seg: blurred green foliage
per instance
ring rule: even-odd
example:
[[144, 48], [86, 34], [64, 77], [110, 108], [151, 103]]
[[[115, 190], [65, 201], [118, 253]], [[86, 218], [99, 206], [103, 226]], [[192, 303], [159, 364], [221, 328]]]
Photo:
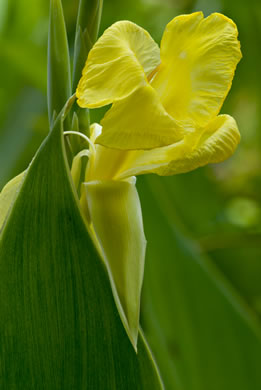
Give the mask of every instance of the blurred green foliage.
[[[242, 47], [243, 57], [237, 69], [232, 88], [221, 111], [236, 117], [242, 137], [242, 141], [235, 155], [227, 161], [216, 166], [209, 166], [187, 174], [169, 178], [139, 178], [141, 199], [145, 206], [144, 218], [146, 227], [149, 217], [161, 203], [156, 194], [161, 186], [167, 194], [171, 210], [164, 215], [170, 226], [175, 226], [181, 236], [186, 238], [185, 246], [195, 245], [199, 254], [208, 257], [208, 261], [218, 270], [227, 284], [235, 293], [251, 319], [260, 329], [261, 313], [261, 117], [261, 79], [259, 74], [261, 65], [261, 1], [252, 0], [247, 3], [243, 0], [134, 0], [130, 1], [114, 0], [104, 0], [100, 34], [104, 29], [117, 20], [127, 19], [137, 23], [149, 31], [155, 40], [159, 42], [166, 23], [178, 14], [202, 10], [206, 16], [212, 12], [221, 12], [230, 17], [236, 22]], [[0, 97], [0, 189], [13, 176], [26, 168], [38, 147], [48, 132], [48, 119], [46, 99], [47, 40], [49, 3], [45, 0], [0, 0], [0, 70], [1, 74]], [[160, 247], [155, 244], [157, 237], [167, 222], [160, 219], [154, 220], [155, 229], [147, 229], [148, 249], [147, 263], [145, 271], [144, 326], [146, 332], [146, 315], [149, 305], [149, 289], [153, 289], [153, 283], [158, 283], [155, 265], [156, 253], [164, 263]], [[64, 0], [63, 2], [69, 40], [70, 51], [72, 59], [78, 1]], [[178, 256], [177, 243], [175, 237], [164, 254], [175, 262], [174, 254]], [[91, 121], [99, 121], [104, 109], [91, 111]], [[148, 185], [155, 199], [148, 211]], [[203, 298], [203, 305], [207, 306], [211, 297], [206, 294]], [[179, 389], [190, 389], [182, 381], [182, 375]], [[175, 299], [182, 301], [182, 291]], [[179, 350], [180, 346], [175, 344], [172, 350]], [[167, 290], [171, 289], [171, 285], [161, 286]], [[198, 293], [203, 292], [198, 284]], [[169, 303], [175, 314], [175, 308]], [[159, 326], [163, 325], [159, 317]], [[154, 351], [157, 358], [157, 346]]]

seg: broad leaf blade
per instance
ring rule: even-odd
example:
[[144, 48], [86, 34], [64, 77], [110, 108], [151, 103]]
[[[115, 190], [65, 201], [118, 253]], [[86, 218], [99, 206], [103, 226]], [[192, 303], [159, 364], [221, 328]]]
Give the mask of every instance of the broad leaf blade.
[[100, 260], [87, 233], [72, 186], [62, 146], [61, 129], [56, 126], [38, 152], [31, 165], [0, 237], [0, 365], [1, 369], [0, 384], [2, 389], [91, 389], [95, 390], [112, 389], [163, 389], [153, 361], [142, 336], [138, 339], [138, 356], [134, 350], [123, 327], [114, 302], [107, 274]]

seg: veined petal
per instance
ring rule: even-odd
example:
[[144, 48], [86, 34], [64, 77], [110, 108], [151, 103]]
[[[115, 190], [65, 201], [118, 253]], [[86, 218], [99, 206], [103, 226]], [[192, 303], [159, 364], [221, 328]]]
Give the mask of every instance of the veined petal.
[[171, 144], [181, 139], [184, 134], [182, 123], [175, 120], [168, 114], [162, 105], [155, 91], [149, 84], [138, 89], [125, 99], [113, 104], [110, 110], [105, 115], [101, 123], [103, 127], [101, 135], [96, 139], [96, 143], [100, 144], [107, 147], [126, 150], [137, 149], [150, 149]]
[[240, 44], [237, 39], [238, 33], [237, 28], [233, 21], [221, 14], [215, 13], [204, 19], [201, 11], [190, 15], [182, 15], [175, 18], [168, 24], [164, 33], [161, 44], [161, 63], [151, 85], [156, 89], [167, 112], [177, 120], [191, 118], [198, 127], [203, 127], [218, 113], [227, 94], [230, 89], [236, 66], [241, 58]]
[[204, 130], [194, 151], [183, 158], [173, 161], [165, 167], [160, 168], [157, 173], [164, 176], [187, 172], [206, 165], [210, 163], [218, 163], [223, 161], [230, 157], [234, 152], [240, 140], [240, 134], [237, 127], [236, 121], [230, 115], [220, 115], [215, 118]]
[[231, 156], [234, 152], [240, 140], [240, 134], [237, 127], [236, 121], [230, 115], [219, 115], [199, 132], [186, 136], [183, 140], [173, 145], [156, 149], [149, 151], [143, 151], [129, 152], [128, 158], [126, 157], [125, 162], [115, 177], [115, 179], [122, 179], [129, 176], [147, 173], [155, 173], [164, 176], [187, 172], [208, 164], [222, 162]]
[[144, 234], [140, 202], [135, 185], [135, 178], [131, 178], [127, 181], [95, 181], [83, 184], [87, 200], [90, 217], [96, 235], [95, 240], [97, 239], [100, 245], [102, 256], [107, 266], [111, 281], [112, 289], [117, 307], [124, 326], [129, 337], [136, 350], [139, 324], [140, 302], [140, 297], [143, 278], [146, 243]]
[[106, 105], [118, 100], [124, 98], [141, 86], [146, 85], [147, 81], [147, 77], [158, 65], [160, 61], [159, 47], [153, 40], [147, 31], [133, 23], [128, 21], [121, 21], [114, 24], [106, 30], [90, 51], [83, 73], [76, 92], [78, 103], [81, 107], [87, 107], [91, 108]]

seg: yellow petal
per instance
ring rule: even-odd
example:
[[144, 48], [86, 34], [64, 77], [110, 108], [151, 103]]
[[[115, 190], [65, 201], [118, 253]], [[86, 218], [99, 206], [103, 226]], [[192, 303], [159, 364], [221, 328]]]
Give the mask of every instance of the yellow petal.
[[101, 135], [96, 139], [96, 143], [112, 148], [129, 150], [132, 149], [148, 149], [171, 144], [181, 139], [184, 133], [181, 122], [179, 123], [172, 118], [165, 110], [159, 100], [155, 90], [149, 85], [138, 89], [128, 97], [114, 104], [106, 114], [101, 123], [103, 127]]
[[237, 127], [236, 121], [228, 115], [220, 115], [213, 120], [205, 129], [197, 145], [191, 154], [172, 162], [165, 167], [160, 168], [157, 173], [160, 175], [170, 175], [187, 172], [206, 165], [210, 163], [218, 163], [223, 161], [230, 157], [234, 152], [240, 140], [240, 134]]
[[[87, 166], [85, 178], [85, 182], [101, 180], [114, 180], [123, 165], [125, 165], [126, 159], [128, 159], [130, 154], [135, 152], [129, 151], [113, 149], [109, 148], [96, 144], [94, 153], [91, 153], [88, 165]], [[90, 127], [90, 138], [93, 143], [95, 143], [96, 139], [102, 132], [102, 126], [94, 122]]]
[[190, 15], [182, 15], [175, 18], [168, 24], [164, 33], [161, 44], [161, 63], [151, 85], [156, 89], [167, 112], [177, 120], [189, 118], [193, 119], [198, 127], [204, 127], [211, 118], [217, 115], [230, 88], [236, 66], [241, 57], [240, 44], [237, 39], [238, 33], [237, 28], [233, 21], [221, 14], [215, 13], [204, 19], [201, 11]]
[[148, 173], [156, 173], [164, 176], [187, 172], [208, 164], [222, 162], [231, 156], [234, 152], [240, 140], [240, 134], [237, 127], [236, 121], [230, 115], [219, 115], [202, 130], [188, 135], [185, 139], [173, 145], [156, 149], [149, 151], [145, 151], [129, 152], [129, 156], [125, 158], [125, 163], [121, 165], [121, 170], [117, 172], [115, 179], [123, 179], [132, 175]]
[[73, 158], [73, 160], [71, 169], [71, 173], [72, 179], [76, 189], [77, 190], [80, 184], [80, 179], [82, 168], [82, 159], [83, 157], [87, 157], [90, 158], [90, 151], [85, 149], [81, 151]]
[[100, 145], [96, 145], [96, 149], [95, 154], [90, 160], [86, 172], [85, 181], [102, 180], [113, 180], [125, 162], [125, 159], [128, 158], [129, 153], [133, 152], [113, 149], [104, 147]]
[[15, 200], [25, 174], [25, 172], [22, 172], [22, 173], [15, 177], [7, 183], [0, 193], [0, 232], [4, 224], [6, 218], [11, 207]]
[[90, 138], [93, 144], [95, 143], [96, 139], [102, 132], [102, 126], [97, 123], [94, 123], [90, 125]]
[[122, 21], [114, 24], [106, 30], [90, 51], [86, 64], [83, 70], [83, 74], [78, 86], [76, 94], [78, 99], [78, 104], [82, 107], [99, 107], [123, 98], [127, 96], [141, 86], [147, 83], [147, 76], [156, 68], [160, 61], [160, 57], [158, 45], [154, 42], [148, 32], [131, 22], [126, 21]]
[[84, 187], [88, 205], [91, 220], [96, 236], [101, 248], [102, 256], [108, 269], [115, 301], [124, 326], [129, 337], [135, 349], [137, 345], [140, 307], [140, 297], [143, 278], [144, 265], [146, 242], [144, 234], [140, 202], [133, 178], [128, 181], [97, 181], [84, 183]]

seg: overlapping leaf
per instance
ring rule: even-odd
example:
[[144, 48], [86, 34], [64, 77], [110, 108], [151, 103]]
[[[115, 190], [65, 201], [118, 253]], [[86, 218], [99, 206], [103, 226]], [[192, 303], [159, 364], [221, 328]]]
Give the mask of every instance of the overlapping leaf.
[[138, 344], [138, 355], [134, 350], [121, 323], [113, 298], [106, 271], [94, 248], [82, 219], [65, 160], [59, 121], [38, 152], [29, 169], [0, 237], [0, 388], [4, 389], [100, 389], [161, 389], [162, 386], [155, 366], [142, 335], [140, 333]]

